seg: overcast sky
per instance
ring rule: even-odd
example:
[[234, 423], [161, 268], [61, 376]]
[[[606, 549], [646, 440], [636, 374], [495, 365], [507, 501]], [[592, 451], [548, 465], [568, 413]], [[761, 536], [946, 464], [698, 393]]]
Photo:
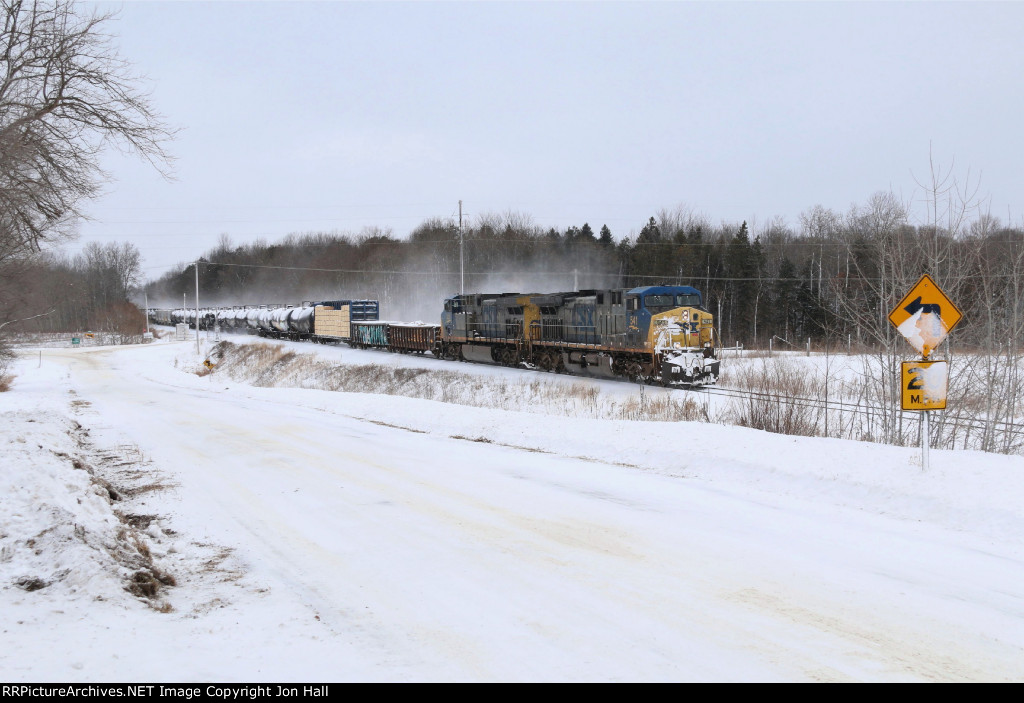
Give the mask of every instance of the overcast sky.
[[116, 179], [88, 210], [95, 220], [82, 225], [82, 241], [134, 241], [143, 253], [147, 279], [211, 249], [224, 232], [237, 244], [262, 236], [271, 242], [289, 233], [387, 227], [402, 237], [426, 218], [455, 216], [460, 198], [468, 215], [520, 211], [544, 226], [608, 225], [617, 239], [636, 232], [657, 210], [684, 205], [717, 221], [762, 223], [778, 215], [797, 226], [801, 212], [816, 204], [843, 211], [882, 189], [909, 199], [923, 195], [915, 182], [928, 179], [929, 155], [963, 180], [969, 172], [994, 216], [1020, 224], [1024, 215], [1022, 105], [1024, 3], [550, 3], [133, 2], [95, 4], [121, 10], [113, 27], [121, 53], [149, 78], [155, 107], [182, 132], [172, 145], [177, 181], [167, 183], [143, 163], [112, 154], [106, 164]]

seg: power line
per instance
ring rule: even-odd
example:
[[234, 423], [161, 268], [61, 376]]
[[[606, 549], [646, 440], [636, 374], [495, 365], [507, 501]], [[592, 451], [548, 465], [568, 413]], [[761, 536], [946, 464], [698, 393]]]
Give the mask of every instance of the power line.
[[[572, 275], [576, 273], [593, 276], [622, 276], [626, 278], [659, 281], [670, 279], [680, 279], [689, 281], [740, 282], [806, 282], [808, 277], [740, 277], [695, 275], [681, 277], [674, 274], [657, 275], [622, 273], [611, 271], [581, 271], [577, 269], [562, 271], [515, 270], [507, 271], [490, 269], [479, 271], [465, 271], [465, 275]], [[309, 267], [203, 261], [198, 261], [200, 265], [246, 268], [333, 273], [405, 275], [453, 276], [461, 274], [459, 270], [421, 269], [350, 269]], [[960, 275], [957, 279], [987, 279], [1010, 278], [1024, 275], [1019, 273]], [[839, 281], [852, 283], [891, 280], [883, 277], [862, 277], [838, 278]], [[148, 270], [178, 267], [187, 268], [192, 262], [163, 266], [142, 268]], [[838, 279], [828, 278], [830, 282]]]
[[375, 220], [408, 220], [412, 219], [419, 220], [428, 219], [434, 216], [416, 215], [395, 215], [391, 216], [375, 216], [371, 217], [351, 216], [342, 218], [330, 217], [324, 217], [304, 219], [295, 218], [281, 219], [227, 219], [219, 220], [215, 219], [193, 220], [102, 220], [103, 225], [116, 225], [129, 224], [136, 225], [145, 224], [149, 225], [206, 224], [216, 225], [221, 224], [285, 223], [337, 222]]

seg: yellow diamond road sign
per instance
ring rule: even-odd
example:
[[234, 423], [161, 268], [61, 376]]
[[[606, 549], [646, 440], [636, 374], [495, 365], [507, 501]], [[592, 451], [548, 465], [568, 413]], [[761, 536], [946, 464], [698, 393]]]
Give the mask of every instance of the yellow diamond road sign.
[[927, 357], [937, 348], [963, 316], [961, 312], [928, 275], [924, 275], [914, 287], [889, 314], [889, 320], [918, 352]]

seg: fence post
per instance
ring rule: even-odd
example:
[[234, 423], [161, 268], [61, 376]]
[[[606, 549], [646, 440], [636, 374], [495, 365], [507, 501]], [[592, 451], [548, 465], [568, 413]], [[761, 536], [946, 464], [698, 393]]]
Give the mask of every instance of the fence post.
[[809, 358], [811, 354], [811, 339], [812, 338], [808, 337], [807, 342], [807, 350], [806, 354]]

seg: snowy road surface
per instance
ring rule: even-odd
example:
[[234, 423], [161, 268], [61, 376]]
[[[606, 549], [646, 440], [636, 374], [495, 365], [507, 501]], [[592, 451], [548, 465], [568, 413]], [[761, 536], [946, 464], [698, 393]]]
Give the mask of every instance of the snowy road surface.
[[[680, 471], [656, 471], [528, 448], [552, 445], [565, 432], [573, 445], [606, 431], [610, 421], [561, 426], [559, 418], [508, 413], [508, 422], [525, 428], [517, 447], [479, 441], [470, 409], [394, 397], [388, 402], [452, 418], [448, 434], [393, 426], [360, 409], [365, 396], [317, 391], [258, 389], [174, 370], [165, 344], [119, 350], [45, 351], [42, 363], [91, 406], [79, 422], [112, 428], [139, 447], [176, 486], [147, 500], [179, 533], [231, 548], [252, 587], [213, 612], [137, 610], [90, 617], [83, 604], [64, 617], [34, 612], [39, 632], [21, 635], [48, 665], [7, 658], [11, 678], [218, 680], [754, 680], [821, 681], [1024, 680], [1024, 566], [1020, 544], [817, 500], [812, 492], [772, 491], [772, 471], [765, 472], [761, 490], [748, 490], [750, 482], [708, 481], [686, 475], [686, 458], [701, 439], [701, 424], [679, 424]], [[755, 448], [749, 465], [782, 452], [792, 439], [728, 427]], [[627, 423], [638, 447], [643, 444], [644, 423]], [[185, 599], [189, 583], [180, 583], [168, 597]], [[131, 632], [145, 647], [119, 641]], [[855, 443], [831, 441], [837, 452]]]

